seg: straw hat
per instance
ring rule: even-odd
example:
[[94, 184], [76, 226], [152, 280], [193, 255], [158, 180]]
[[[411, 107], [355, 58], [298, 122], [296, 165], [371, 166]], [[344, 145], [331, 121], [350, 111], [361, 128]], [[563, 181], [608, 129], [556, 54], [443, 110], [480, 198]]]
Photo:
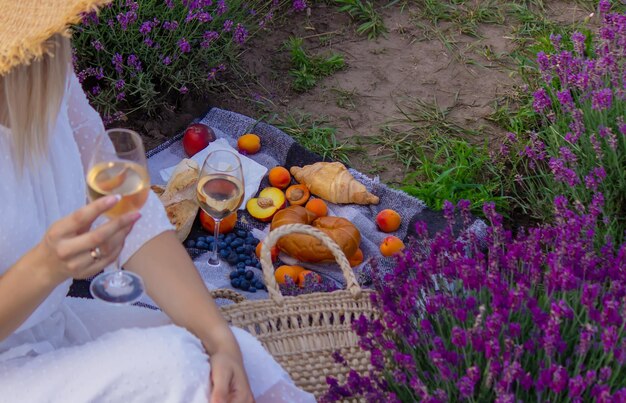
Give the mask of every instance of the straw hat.
[[11, 68], [23, 64], [28, 64], [35, 59], [50, 51], [45, 45], [45, 41], [55, 34], [60, 33], [69, 36], [69, 26], [81, 21], [81, 13], [94, 11], [112, 0], [0, 0], [0, 75], [6, 74]]

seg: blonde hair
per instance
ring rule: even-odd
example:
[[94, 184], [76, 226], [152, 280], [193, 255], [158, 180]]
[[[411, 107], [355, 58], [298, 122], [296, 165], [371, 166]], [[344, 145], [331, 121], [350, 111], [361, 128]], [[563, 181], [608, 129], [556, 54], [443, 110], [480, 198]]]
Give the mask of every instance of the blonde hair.
[[10, 128], [12, 136], [15, 158], [18, 168], [23, 169], [25, 165], [34, 166], [37, 159], [46, 155], [50, 133], [53, 129], [56, 122], [67, 83], [67, 78], [71, 60], [71, 47], [69, 39], [57, 33], [47, 41], [46, 46], [50, 51], [41, 58], [34, 61], [30, 64], [18, 66], [0, 78], [0, 122]]

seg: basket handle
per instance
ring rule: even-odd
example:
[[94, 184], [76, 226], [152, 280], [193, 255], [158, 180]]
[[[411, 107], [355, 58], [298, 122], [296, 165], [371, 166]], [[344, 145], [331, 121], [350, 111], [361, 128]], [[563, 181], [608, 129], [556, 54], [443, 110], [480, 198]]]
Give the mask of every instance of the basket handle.
[[286, 224], [271, 231], [263, 242], [261, 250], [261, 263], [264, 279], [271, 299], [277, 304], [282, 302], [284, 298], [281, 293], [275, 278], [273, 264], [271, 258], [271, 249], [281, 237], [293, 233], [301, 233], [313, 236], [321, 241], [331, 252], [339, 265], [346, 280], [347, 288], [355, 299], [360, 298], [362, 290], [358, 283], [350, 265], [345, 255], [336, 243], [326, 234], [320, 230], [312, 226], [303, 224]]

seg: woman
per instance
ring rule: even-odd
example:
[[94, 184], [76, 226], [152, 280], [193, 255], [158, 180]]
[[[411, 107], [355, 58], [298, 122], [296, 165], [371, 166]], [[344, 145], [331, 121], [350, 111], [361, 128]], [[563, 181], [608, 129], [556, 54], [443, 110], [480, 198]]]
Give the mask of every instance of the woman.
[[[0, 225], [0, 402], [89, 401], [126, 401], [221, 402], [279, 402], [314, 401], [313, 396], [296, 388], [283, 370], [251, 335], [227, 326], [185, 250], [177, 239], [158, 199], [152, 193], [142, 211], [107, 221], [100, 216], [118, 201], [113, 195], [86, 205], [85, 170], [98, 135], [104, 131], [101, 120], [89, 104], [70, 65], [70, 41], [60, 34], [83, 13], [104, 2], [100, 0], [0, 0], [0, 205], [3, 213]], [[91, 277], [113, 262], [119, 253], [126, 269], [137, 273], [144, 279], [146, 291], [165, 313], [129, 306], [117, 307], [100, 301], [65, 298], [72, 280]]]

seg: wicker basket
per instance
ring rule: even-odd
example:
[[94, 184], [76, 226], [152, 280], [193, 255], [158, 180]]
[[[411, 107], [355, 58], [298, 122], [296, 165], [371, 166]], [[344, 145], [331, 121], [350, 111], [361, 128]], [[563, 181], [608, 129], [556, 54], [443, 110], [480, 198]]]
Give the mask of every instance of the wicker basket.
[[[298, 224], [288, 224], [280, 227], [270, 233], [263, 243], [261, 254], [261, 263], [270, 298], [265, 300], [250, 300], [222, 307], [223, 314], [231, 324], [246, 330], [258, 338], [268, 351], [285, 369], [299, 387], [314, 394], [318, 398], [327, 391], [326, 376], [333, 376], [343, 381], [348, 372], [348, 368], [335, 362], [332, 356], [332, 352], [339, 351], [346, 360], [350, 367], [364, 374], [370, 367], [369, 354], [358, 347], [358, 338], [352, 330], [351, 323], [363, 314], [370, 318], [377, 314], [370, 301], [370, 290], [362, 290], [358, 284], [346, 257], [334, 241], [321, 231], [308, 225]], [[321, 292], [296, 296], [283, 296], [275, 280], [270, 251], [279, 238], [290, 233], [304, 233], [316, 237], [330, 249], [340, 266], [347, 283], [347, 289], [326, 293]]]

